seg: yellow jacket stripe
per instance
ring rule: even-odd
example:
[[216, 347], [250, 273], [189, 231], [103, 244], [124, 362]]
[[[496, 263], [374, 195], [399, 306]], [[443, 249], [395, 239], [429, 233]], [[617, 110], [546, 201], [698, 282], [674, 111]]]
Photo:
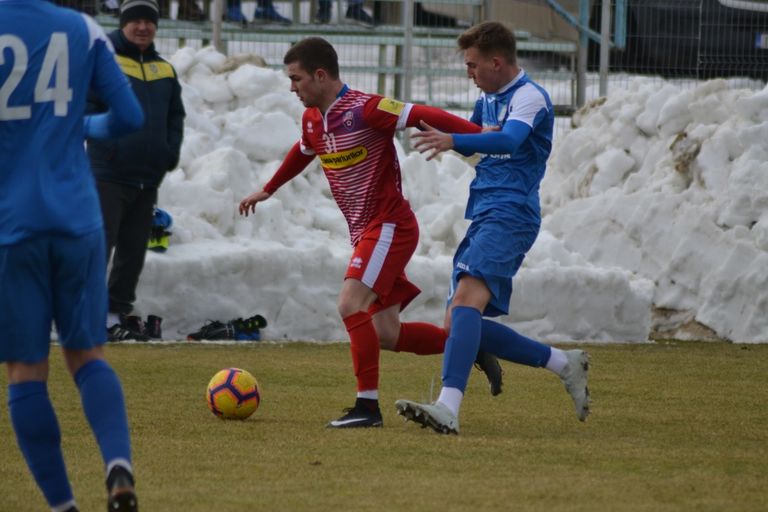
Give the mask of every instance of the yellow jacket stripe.
[[174, 70], [171, 64], [163, 61], [155, 61], [147, 63], [141, 63], [126, 56], [116, 55], [117, 62], [121, 68], [125, 75], [135, 78], [139, 80], [150, 81], [166, 78], [175, 78]]

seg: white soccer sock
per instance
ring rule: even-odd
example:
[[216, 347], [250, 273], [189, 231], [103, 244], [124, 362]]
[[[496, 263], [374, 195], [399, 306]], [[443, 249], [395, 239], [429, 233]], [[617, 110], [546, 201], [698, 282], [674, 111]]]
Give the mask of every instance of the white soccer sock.
[[565, 352], [562, 350], [551, 346], [551, 354], [549, 359], [546, 364], [546, 368], [559, 376], [561, 375], [568, 361]]
[[366, 390], [364, 391], [358, 391], [356, 396], [359, 398], [367, 399], [378, 400], [378, 390]]
[[73, 507], [76, 507], [76, 503], [74, 499], [71, 500], [66, 502], [55, 506], [51, 508], [51, 512], [64, 512], [69, 509]]
[[447, 387], [443, 387], [437, 401], [444, 405], [456, 416], [458, 416], [463, 397], [463, 393], [457, 388]]
[[115, 325], [120, 323], [120, 319], [118, 314], [116, 313], [109, 312], [107, 316], [106, 322], [106, 326], [108, 329]]
[[112, 469], [117, 466], [120, 466], [127, 470], [129, 473], [133, 474], [132, 466], [128, 460], [122, 458], [114, 459], [107, 464], [105, 474], [107, 478]]

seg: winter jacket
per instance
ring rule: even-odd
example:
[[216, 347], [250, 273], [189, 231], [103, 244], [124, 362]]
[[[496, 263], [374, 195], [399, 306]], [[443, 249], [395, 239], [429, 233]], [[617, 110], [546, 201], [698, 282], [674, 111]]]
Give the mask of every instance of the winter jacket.
[[[87, 149], [93, 172], [97, 180], [143, 188], [158, 188], [166, 172], [172, 170], [177, 166], [182, 142], [185, 113], [181, 97], [181, 88], [175, 71], [171, 64], [160, 57], [153, 44], [142, 53], [138, 47], [126, 39], [120, 29], [110, 32], [109, 37], [115, 49], [117, 61], [130, 82], [139, 102], [143, 108], [146, 120], [144, 127], [133, 133], [116, 139], [88, 140]], [[105, 111], [105, 106], [94, 97], [89, 99], [89, 112]]]

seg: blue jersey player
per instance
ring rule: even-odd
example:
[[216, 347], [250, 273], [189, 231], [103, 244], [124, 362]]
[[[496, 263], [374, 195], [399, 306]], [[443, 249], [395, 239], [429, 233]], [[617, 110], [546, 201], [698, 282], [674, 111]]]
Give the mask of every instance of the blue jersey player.
[[[0, 362], [6, 362], [8, 379], [8, 408], [18, 444], [29, 468], [52, 511], [77, 511], [61, 450], [61, 432], [47, 390], [49, 346], [54, 323], [66, 363], [79, 391], [84, 411], [103, 457], [107, 476], [109, 510], [137, 510], [131, 463], [129, 431], [122, 390], [117, 375], [104, 359], [106, 298], [104, 234], [97, 193], [84, 148], [84, 137], [109, 137], [140, 128], [144, 115], [115, 59], [113, 50], [101, 28], [88, 16], [39, 0], [0, 0]], [[111, 107], [106, 114], [84, 118], [86, 97], [90, 88]]]
[[459, 37], [458, 44], [464, 55], [468, 75], [482, 91], [470, 120], [484, 128], [480, 134], [445, 134], [425, 124], [424, 131], [414, 135], [416, 149], [431, 156], [451, 148], [465, 155], [476, 153], [481, 155], [470, 190], [466, 214], [471, 223], [455, 254], [446, 324], [450, 334], [446, 344], [442, 373], [443, 386], [437, 401], [432, 404], [421, 404], [407, 400], [398, 400], [396, 406], [399, 414], [441, 433], [459, 433], [458, 414], [471, 368], [479, 349], [503, 359], [535, 367], [546, 367], [560, 377], [574, 402], [578, 419], [584, 422], [589, 412], [589, 394], [587, 385], [588, 355], [582, 350], [564, 351], [527, 338], [499, 323], [486, 318], [508, 313], [513, 277], [520, 267], [527, 251], [532, 247], [540, 228], [539, 188], [551, 149], [554, 119], [553, 107], [546, 91], [530, 79], [517, 63], [515, 36], [509, 29], [497, 22], [484, 22], [469, 29]]

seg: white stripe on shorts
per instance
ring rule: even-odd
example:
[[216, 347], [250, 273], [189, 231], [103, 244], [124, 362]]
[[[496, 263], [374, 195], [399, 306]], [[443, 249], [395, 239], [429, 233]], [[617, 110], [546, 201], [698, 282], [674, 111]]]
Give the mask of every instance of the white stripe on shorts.
[[387, 223], [383, 223], [381, 229], [380, 236], [372, 253], [370, 261], [367, 266], [362, 278], [362, 283], [372, 289], [381, 272], [385, 260], [388, 253], [394, 236], [395, 224]]

